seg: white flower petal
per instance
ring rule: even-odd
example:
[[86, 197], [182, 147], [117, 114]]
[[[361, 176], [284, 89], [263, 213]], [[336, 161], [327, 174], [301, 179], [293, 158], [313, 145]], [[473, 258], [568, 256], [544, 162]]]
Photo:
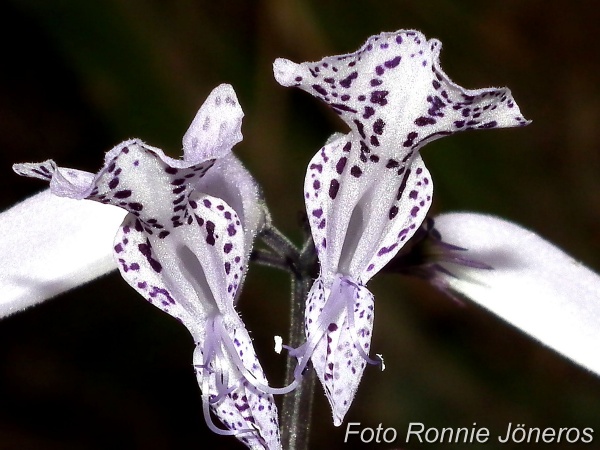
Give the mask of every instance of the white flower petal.
[[5, 238], [0, 241], [0, 282], [2, 286], [2, 295], [0, 299], [0, 318], [19, 311], [96, 278], [117, 268], [112, 255], [113, 239], [127, 212], [119, 208], [86, 200], [81, 201], [56, 196], [47, 189], [0, 214], [0, 225]]
[[184, 159], [193, 163], [213, 158], [219, 158], [228, 154], [233, 146], [242, 140], [241, 128], [242, 120], [244, 115], [232, 86], [227, 84], [223, 84], [213, 89], [197, 113], [183, 139]]
[[490, 216], [468, 213], [443, 214], [435, 219], [435, 227], [441, 234], [444, 241], [467, 249], [467, 258], [493, 266], [493, 270], [484, 270], [454, 265], [443, 264], [456, 278], [440, 272], [439, 277], [452, 289], [466, 296], [532, 336], [542, 343], [596, 373], [600, 375], [600, 276], [576, 261], [559, 249], [535, 234], [515, 224]]
[[391, 159], [380, 159], [376, 153], [366, 155], [353, 150], [353, 143], [344, 136], [328, 143], [315, 155], [309, 164], [305, 180], [305, 201], [312, 233], [325, 282], [330, 282], [335, 273], [347, 274], [364, 284], [389, 261], [412, 235], [424, 219], [431, 203], [433, 192], [431, 177], [418, 154], [408, 162]]
[[527, 124], [507, 88], [466, 89], [452, 82], [442, 70], [439, 64], [440, 42], [434, 39], [427, 40], [422, 33], [412, 30], [400, 30], [393, 33], [383, 33], [370, 37], [360, 49], [352, 53], [324, 58], [320, 61], [297, 64], [288, 60], [280, 58], [275, 61], [273, 67], [275, 79], [283, 86], [296, 86], [324, 101], [346, 122], [355, 136], [360, 136], [364, 143], [383, 157], [401, 160], [412, 155], [426, 143], [455, 132], [472, 129], [521, 126]]
[[[267, 209], [262, 199], [262, 194], [258, 185], [251, 175], [233, 154], [229, 154], [221, 158], [217, 159], [213, 167], [198, 183], [196, 190], [223, 200], [237, 213], [242, 225], [245, 237], [244, 243], [245, 247], [244, 260], [248, 262], [253, 245], [254, 238], [264, 225]], [[243, 283], [243, 277], [239, 282], [238, 294]]]

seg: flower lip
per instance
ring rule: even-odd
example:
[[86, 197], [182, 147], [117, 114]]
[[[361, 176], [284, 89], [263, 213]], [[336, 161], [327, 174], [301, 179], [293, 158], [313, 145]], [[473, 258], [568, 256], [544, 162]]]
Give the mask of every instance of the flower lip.
[[416, 149], [433, 140], [456, 131], [502, 127], [521, 126], [529, 124], [522, 116], [508, 89], [491, 88], [472, 90], [465, 89], [450, 80], [440, 67], [439, 58], [441, 43], [435, 39], [427, 40], [422, 33], [412, 30], [400, 30], [392, 33], [383, 33], [370, 37], [358, 51], [337, 56], [327, 57], [319, 61], [297, 64], [282, 58], [275, 60], [273, 68], [276, 80], [284, 86], [296, 86], [323, 100], [338, 113], [356, 134], [361, 136], [366, 145], [386, 148], [400, 142], [403, 148]]

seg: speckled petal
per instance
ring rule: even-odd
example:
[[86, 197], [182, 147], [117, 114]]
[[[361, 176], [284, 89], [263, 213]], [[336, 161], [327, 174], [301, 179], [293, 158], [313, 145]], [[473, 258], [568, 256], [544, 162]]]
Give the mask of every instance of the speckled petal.
[[335, 426], [341, 425], [355, 395], [367, 362], [375, 363], [368, 358], [373, 324], [374, 305], [373, 297], [369, 290], [348, 277], [336, 275], [330, 289], [326, 286], [321, 278], [317, 279], [312, 287], [307, 300], [306, 321], [307, 347], [313, 349], [311, 360], [331, 406]]
[[[179, 219], [170, 222], [143, 215], [146, 205], [137, 216], [131, 214], [130, 221], [122, 229], [115, 242], [115, 255], [119, 263], [121, 272], [126, 281], [146, 298], [172, 315], [173, 303], [178, 303], [189, 316], [181, 316], [181, 311], [177, 309], [177, 317], [188, 327], [194, 336], [198, 339], [199, 327], [203, 328], [206, 317], [214, 311], [234, 315], [233, 300], [245, 269], [244, 248], [244, 237], [240, 222], [234, 211], [220, 199], [205, 195], [193, 196], [180, 203], [185, 208], [177, 211]], [[171, 300], [166, 303], [161, 296], [159, 304], [155, 303], [152, 292], [169, 292]]]
[[428, 40], [419, 32], [412, 30], [401, 30], [394, 33], [383, 33], [371, 37], [357, 52], [325, 58], [320, 61], [297, 64], [285, 59], [277, 59], [274, 64], [274, 75], [278, 82], [285, 86], [296, 86], [325, 101], [339, 114], [350, 127], [358, 141], [376, 151], [383, 157], [401, 159], [416, 152], [424, 143], [455, 132], [468, 129], [521, 126], [528, 123], [522, 116], [508, 89], [491, 88], [475, 90], [467, 90], [452, 82], [441, 69], [439, 63], [440, 42], [434, 39]]
[[[224, 200], [238, 215], [243, 227], [245, 236], [244, 243], [245, 248], [244, 259], [248, 261], [255, 237], [264, 225], [267, 208], [262, 198], [262, 194], [258, 185], [251, 175], [232, 153], [222, 158], [216, 160], [214, 165], [199, 182], [195, 189], [199, 191]], [[240, 286], [244, 281], [240, 279]]]
[[412, 235], [425, 217], [431, 203], [433, 188], [430, 175], [418, 154], [407, 161], [387, 159], [374, 152], [368, 153], [343, 136], [327, 144], [314, 156], [309, 165], [305, 181], [305, 201], [310, 224], [325, 281], [330, 282], [334, 273], [348, 274], [364, 284], [389, 261]]
[[242, 140], [241, 128], [243, 113], [235, 92], [230, 84], [222, 84], [213, 90], [199, 110], [183, 138], [184, 160], [195, 163], [209, 159], [220, 158], [228, 154], [233, 146]]

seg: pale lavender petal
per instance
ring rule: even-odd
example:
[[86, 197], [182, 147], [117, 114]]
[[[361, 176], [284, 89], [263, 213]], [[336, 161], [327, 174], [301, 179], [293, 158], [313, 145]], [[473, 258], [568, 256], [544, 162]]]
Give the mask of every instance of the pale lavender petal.
[[123, 209], [90, 201], [80, 201], [55, 196], [47, 189], [16, 205], [0, 214], [0, 226], [5, 237], [0, 242], [0, 282], [2, 289], [0, 300], [0, 317], [4, 317], [62, 293], [112, 271], [117, 268], [112, 256], [112, 241], [126, 213]]
[[184, 160], [193, 163], [204, 161], [208, 159], [220, 158], [230, 153], [233, 146], [242, 140], [241, 128], [243, 113], [235, 92], [230, 84], [222, 84], [213, 90], [199, 110], [183, 138]]
[[439, 281], [452, 290], [464, 295], [530, 335], [535, 339], [595, 373], [600, 375], [600, 276], [584, 266], [553, 245], [532, 232], [510, 222], [494, 217], [471, 213], [452, 213], [439, 216], [435, 219], [435, 227], [440, 233], [444, 241], [467, 249], [466, 257], [491, 266], [493, 270], [483, 270], [462, 265], [443, 263], [454, 276], [438, 273]]

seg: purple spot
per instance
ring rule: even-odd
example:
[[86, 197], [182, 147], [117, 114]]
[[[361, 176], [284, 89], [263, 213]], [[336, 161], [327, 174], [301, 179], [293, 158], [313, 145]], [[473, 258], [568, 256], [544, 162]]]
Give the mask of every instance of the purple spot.
[[342, 174], [347, 162], [347, 158], [345, 157], [343, 157], [339, 159], [336, 165], [336, 170], [338, 174]]
[[315, 170], [315, 169], [320, 173], [321, 173], [323, 168], [321, 164], [311, 164], [311, 166], [309, 167], [311, 170]]
[[327, 92], [322, 86], [315, 84], [316, 85], [312, 85], [313, 89], [323, 96], [327, 96], [328, 93]]
[[380, 118], [378, 118], [373, 124], [373, 132], [378, 135], [382, 135], [385, 126], [385, 122]]
[[123, 190], [116, 192], [114, 195], [115, 198], [122, 199], [127, 198], [131, 196], [132, 192], [131, 190]]
[[339, 183], [336, 179], [332, 179], [330, 184], [329, 191], [329, 195], [331, 199], [335, 199], [337, 195], [339, 188]]
[[362, 174], [362, 170], [357, 166], [353, 166], [350, 171], [351, 175], [357, 178], [359, 178]]
[[379, 91], [375, 91], [371, 92], [370, 98], [370, 102], [373, 103], [381, 105], [379, 106], [384, 106], [388, 103], [386, 98], [389, 93], [388, 91], [381, 90]]
[[375, 112], [375, 111], [372, 107], [368, 106], [367, 105], [364, 109], [363, 118], [366, 119], [370, 118]]
[[357, 127], [357, 129], [361, 137], [364, 139], [366, 138], [366, 135], [364, 131], [364, 124], [358, 120], [356, 119], [353, 120], [353, 121]]
[[414, 123], [418, 126], [422, 126], [431, 125], [436, 123], [436, 120], [431, 117], [426, 117], [422, 116], [416, 119], [415, 119]]
[[358, 72], [354, 71], [356, 72], [353, 72], [345, 78], [344, 79], [340, 81], [340, 85], [345, 88], [349, 88], [351, 85], [353, 80], [355, 80], [358, 76]]
[[379, 251], [377, 255], [380, 256], [381, 256], [390, 252], [396, 248], [398, 244], [396, 243], [395, 243], [388, 247], [382, 247]]
[[396, 57], [384, 63], [385, 67], [390, 68], [394, 68], [398, 66], [401, 60], [401, 56], [396, 56]]
[[214, 236], [215, 224], [211, 221], [207, 221], [206, 223], [206, 227], [207, 233], [206, 242], [210, 245], [214, 245], [215, 243], [215, 234]]
[[151, 267], [155, 272], [160, 273], [162, 269], [162, 267], [160, 263], [152, 257], [151, 247], [148, 240], [145, 244], [139, 244], [138, 249], [142, 255], [146, 257], [147, 260]]

